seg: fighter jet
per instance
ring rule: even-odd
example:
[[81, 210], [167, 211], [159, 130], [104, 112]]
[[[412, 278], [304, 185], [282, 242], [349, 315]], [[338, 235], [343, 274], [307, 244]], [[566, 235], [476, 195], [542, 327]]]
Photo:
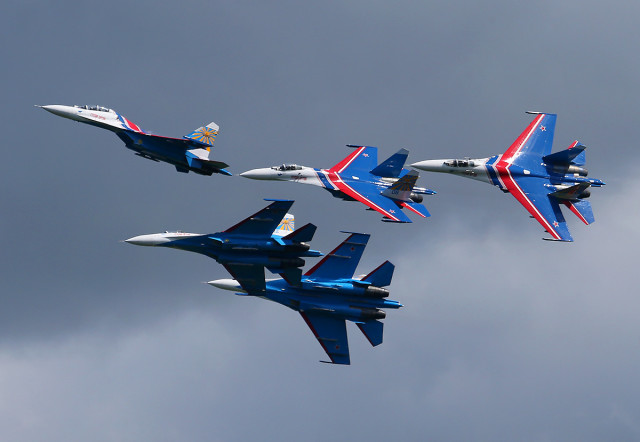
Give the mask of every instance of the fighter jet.
[[331, 169], [319, 169], [291, 164], [251, 170], [240, 174], [240, 176], [253, 179], [291, 181], [319, 186], [331, 192], [333, 196], [350, 201], [359, 201], [383, 215], [383, 221], [406, 223], [411, 223], [410, 218], [400, 210], [406, 208], [424, 218], [431, 215], [421, 203], [424, 195], [436, 194], [433, 190], [415, 187], [418, 176], [417, 172], [403, 169], [409, 151], [401, 149], [378, 166], [377, 161], [377, 147], [346, 145], [357, 149]]
[[394, 265], [386, 261], [367, 275], [354, 278], [353, 276], [369, 238], [369, 234], [351, 233], [349, 237], [303, 276], [301, 285], [295, 286], [282, 279], [267, 281], [263, 290], [255, 290], [253, 282], [242, 278], [217, 280], [208, 282], [212, 286], [233, 291], [240, 295], [256, 296], [276, 302], [299, 312], [329, 357], [330, 363], [349, 365], [350, 359], [345, 320], [354, 321], [373, 347], [383, 342], [383, 323], [379, 321], [387, 316], [383, 308], [397, 309], [403, 306], [399, 302], [387, 299], [389, 291], [381, 287], [390, 285], [394, 269]]
[[306, 263], [301, 257], [317, 257], [322, 255], [320, 251], [312, 250], [307, 242], [312, 240], [317, 227], [310, 223], [294, 231], [294, 216], [286, 213], [294, 202], [289, 200], [267, 200], [273, 202], [265, 208], [223, 232], [208, 234], [189, 233], [178, 231], [136, 236], [124, 241], [134, 245], [168, 247], [202, 254], [214, 259], [224, 266], [235, 278], [242, 280], [248, 289], [258, 291], [265, 291], [265, 267], [273, 273], [279, 274], [294, 286], [300, 285], [302, 272], [300, 268]]
[[587, 225], [595, 221], [590, 203], [586, 200], [590, 195], [589, 187], [599, 187], [606, 184], [598, 179], [587, 178], [588, 172], [585, 168], [585, 146], [575, 141], [565, 150], [551, 154], [556, 119], [556, 115], [537, 112], [526, 112], [537, 116], [503, 154], [481, 159], [462, 159], [428, 160], [415, 163], [410, 166], [421, 170], [454, 174], [493, 184], [506, 193], [511, 193], [544, 228], [553, 237], [542, 239], [560, 241], [573, 241], [559, 205], [564, 205]]
[[181, 139], [154, 135], [144, 131], [137, 125], [113, 110], [102, 106], [81, 106], [51, 105], [37, 106], [59, 116], [112, 131], [125, 143], [126, 147], [134, 151], [138, 156], [158, 162], [162, 161], [174, 165], [177, 171], [185, 173], [192, 171], [198, 174], [210, 176], [214, 173], [232, 175], [225, 169], [229, 165], [225, 163], [208, 159], [210, 153], [219, 130], [219, 126], [213, 122], [197, 129]]

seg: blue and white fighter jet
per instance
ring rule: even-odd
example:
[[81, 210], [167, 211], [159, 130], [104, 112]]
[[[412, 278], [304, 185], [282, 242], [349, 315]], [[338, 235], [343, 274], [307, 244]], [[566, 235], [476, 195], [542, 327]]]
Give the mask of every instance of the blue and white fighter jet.
[[213, 122], [205, 126], [201, 127], [182, 138], [174, 138], [154, 135], [144, 131], [137, 125], [113, 110], [102, 106], [86, 106], [46, 105], [40, 107], [56, 115], [76, 121], [88, 124], [112, 131], [125, 143], [126, 147], [134, 151], [137, 155], [157, 162], [162, 161], [174, 165], [177, 171], [185, 173], [192, 171], [198, 174], [210, 176], [214, 173], [232, 175], [225, 169], [229, 165], [225, 163], [208, 159], [220, 127]]
[[390, 286], [395, 266], [387, 261], [365, 276], [353, 277], [370, 235], [352, 232], [340, 245], [304, 274], [300, 285], [291, 285], [285, 279], [268, 280], [263, 290], [256, 290], [252, 281], [243, 278], [214, 280], [207, 283], [213, 286], [235, 292], [239, 295], [255, 296], [276, 302], [299, 312], [329, 357], [332, 363], [348, 365], [350, 361], [346, 324], [346, 320], [354, 321], [373, 347], [383, 342], [383, 323], [379, 321], [387, 316], [383, 309], [397, 309], [403, 306], [399, 302], [387, 299], [389, 291], [381, 287]]
[[242, 280], [248, 289], [259, 291], [265, 290], [265, 267], [273, 273], [279, 274], [293, 285], [300, 285], [302, 272], [300, 268], [306, 263], [301, 257], [317, 257], [322, 255], [320, 251], [312, 250], [307, 242], [312, 240], [317, 227], [310, 223], [294, 231], [294, 216], [286, 213], [294, 202], [289, 200], [267, 200], [273, 202], [265, 208], [223, 232], [208, 234], [188, 233], [179, 231], [135, 236], [124, 241], [134, 245], [168, 247], [202, 254], [214, 259], [224, 266], [234, 277]]
[[421, 170], [454, 174], [493, 184], [506, 193], [511, 193], [544, 228], [553, 237], [542, 239], [560, 241], [573, 241], [559, 205], [564, 205], [587, 225], [595, 221], [590, 203], [586, 200], [590, 195], [589, 187], [599, 187], [605, 185], [603, 181], [587, 177], [588, 172], [584, 167], [586, 159], [585, 146], [575, 141], [565, 150], [551, 154], [556, 119], [556, 115], [536, 112], [526, 112], [535, 115], [534, 119], [507, 150], [503, 154], [481, 159], [462, 159], [428, 160], [415, 163], [410, 166]]
[[291, 181], [319, 186], [331, 192], [333, 196], [346, 200], [360, 202], [383, 215], [383, 221], [406, 223], [411, 223], [410, 218], [400, 210], [405, 208], [424, 218], [431, 215], [421, 203], [424, 195], [436, 194], [433, 190], [415, 187], [419, 172], [402, 169], [409, 153], [405, 148], [400, 150], [379, 165], [377, 163], [377, 147], [346, 145], [357, 149], [348, 156], [330, 169], [319, 169], [291, 164], [251, 170], [240, 174], [240, 176], [253, 179]]

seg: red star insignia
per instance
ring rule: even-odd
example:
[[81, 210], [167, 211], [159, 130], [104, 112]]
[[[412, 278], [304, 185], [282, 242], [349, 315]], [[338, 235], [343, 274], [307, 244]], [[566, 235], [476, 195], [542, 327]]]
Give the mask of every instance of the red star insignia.
[[362, 155], [365, 157], [369, 157], [369, 155], [365, 153]]
[[558, 227], [559, 225], [560, 224], [556, 221], [553, 222], [554, 227]]
[[542, 131], [546, 131], [546, 127], [545, 126], [541, 126], [540, 129]]

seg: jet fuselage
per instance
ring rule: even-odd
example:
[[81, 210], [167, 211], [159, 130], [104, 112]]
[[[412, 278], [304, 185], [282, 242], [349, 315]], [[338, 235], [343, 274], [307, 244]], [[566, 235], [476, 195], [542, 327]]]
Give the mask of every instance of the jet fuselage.
[[317, 257], [322, 255], [320, 251], [312, 250], [307, 243], [287, 243], [279, 238], [259, 238], [229, 234], [224, 232], [213, 234], [204, 234], [180, 232], [166, 232], [157, 234], [141, 235], [127, 239], [125, 242], [136, 245], [167, 247], [201, 254], [222, 262], [235, 261], [266, 266], [289, 267], [300, 267], [304, 265], [304, 260], [300, 257]]
[[[389, 293], [384, 289], [362, 285], [358, 280], [330, 281], [321, 281], [303, 278], [301, 287], [291, 286], [281, 279], [266, 281], [266, 291], [258, 293], [249, 293], [251, 295], [270, 300], [300, 312], [318, 312], [356, 322], [377, 319], [383, 319], [386, 315], [381, 309], [388, 308], [397, 309], [403, 306], [399, 302], [383, 298]], [[211, 286], [247, 295], [238, 282], [232, 279], [223, 279], [208, 282]], [[382, 291], [373, 295], [369, 295], [376, 290], [372, 290], [368, 294], [367, 289], [377, 289]]]
[[[239, 175], [247, 178], [259, 180], [270, 180], [289, 181], [317, 186], [327, 190], [337, 197], [347, 200], [352, 200], [354, 199], [342, 192], [334, 182], [361, 182], [368, 183], [376, 187], [379, 192], [383, 192], [397, 182], [399, 178], [391, 178], [379, 177], [369, 174], [358, 176], [353, 176], [330, 171], [326, 169], [321, 169], [289, 164], [283, 164], [283, 165], [266, 168], [253, 169], [242, 173]], [[413, 187], [412, 193], [429, 195], [436, 194], [433, 190], [420, 187]]]
[[587, 169], [576, 168], [574, 173], [564, 173], [550, 165], [541, 162], [544, 169], [550, 172], [558, 171], [555, 173], [537, 173], [512, 164], [505, 166], [500, 165], [502, 155], [496, 155], [488, 158], [472, 159], [468, 158], [462, 159], [448, 159], [426, 160], [412, 164], [411, 167], [425, 171], [452, 174], [491, 184], [508, 193], [505, 179], [519, 178], [541, 178], [549, 180], [548, 189], [552, 192], [580, 183], [587, 183], [596, 188], [606, 184], [598, 179], [586, 178]]
[[223, 168], [229, 166], [225, 163], [209, 160], [209, 153], [219, 127], [214, 123], [199, 129], [193, 133], [182, 138], [174, 138], [155, 135], [145, 132], [137, 125], [113, 110], [102, 106], [85, 106], [48, 105], [44, 106], [38, 106], [58, 116], [112, 131], [125, 143], [126, 147], [134, 151], [138, 156], [155, 161], [161, 161], [174, 165], [179, 172], [192, 172], [208, 176], [214, 173], [230, 174]]

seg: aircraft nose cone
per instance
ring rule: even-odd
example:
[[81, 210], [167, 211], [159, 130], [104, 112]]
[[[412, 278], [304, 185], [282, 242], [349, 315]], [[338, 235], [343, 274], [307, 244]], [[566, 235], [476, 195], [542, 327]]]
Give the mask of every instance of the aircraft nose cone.
[[272, 169], [254, 169], [241, 173], [240, 176], [251, 179], [264, 180], [269, 179], [273, 179]]
[[141, 235], [137, 236], [124, 240], [124, 242], [135, 245], [142, 246], [154, 246], [162, 244], [168, 241], [166, 238], [163, 238], [158, 235], [153, 234], [151, 235]]
[[411, 164], [411, 167], [427, 171], [432, 171], [439, 170], [443, 168], [443, 160], [426, 160]]
[[49, 112], [59, 116], [67, 116], [69, 113], [69, 108], [68, 106], [60, 105], [36, 105], [36, 107], [39, 107]]

